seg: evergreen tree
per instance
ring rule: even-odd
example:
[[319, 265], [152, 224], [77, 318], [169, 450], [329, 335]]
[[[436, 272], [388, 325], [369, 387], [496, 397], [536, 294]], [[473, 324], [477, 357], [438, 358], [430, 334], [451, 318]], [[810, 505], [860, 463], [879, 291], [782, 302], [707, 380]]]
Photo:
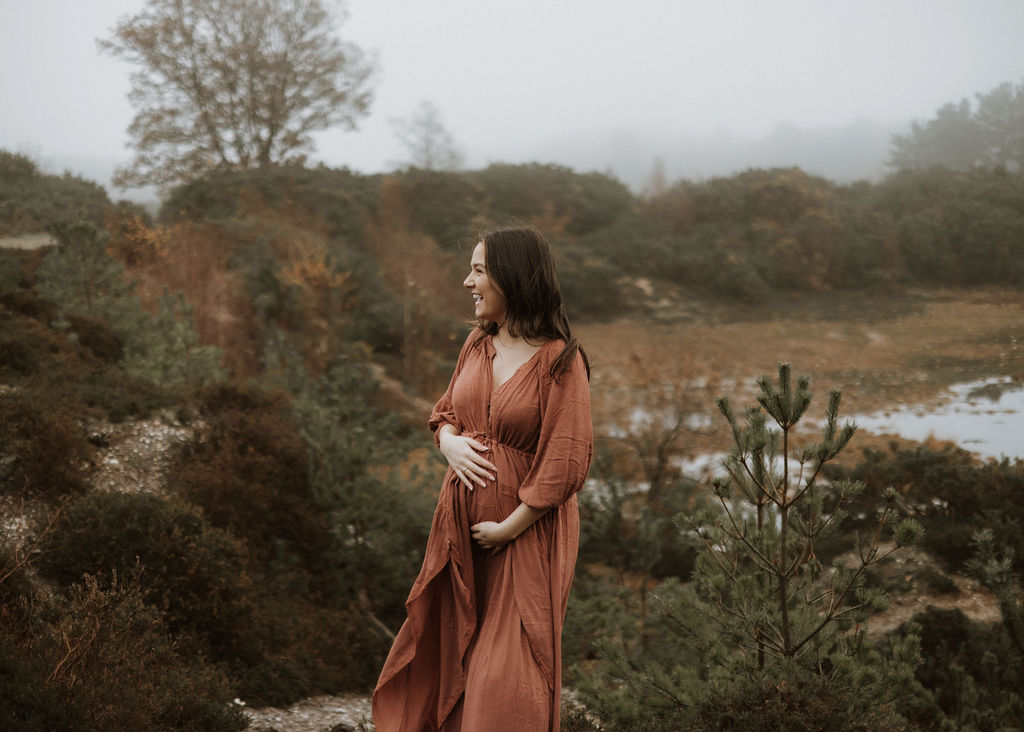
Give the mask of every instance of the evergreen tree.
[[1024, 600], [1020, 599], [1021, 595], [1016, 576], [1013, 571], [1014, 559], [1012, 550], [1004, 549], [1003, 556], [997, 556], [994, 532], [989, 527], [975, 533], [973, 538], [977, 554], [968, 562], [968, 570], [994, 593], [999, 604], [1004, 626], [1012, 645], [1020, 654], [1024, 654]]
[[147, 327], [138, 332], [130, 342], [125, 359], [125, 367], [130, 373], [160, 384], [186, 384], [201, 385], [220, 380], [227, 375], [221, 364], [221, 351], [217, 347], [200, 345], [194, 325], [191, 306], [180, 292], [174, 297], [166, 291], [160, 301], [158, 313], [151, 319]]
[[110, 319], [119, 309], [120, 302], [131, 294], [134, 285], [125, 279], [123, 267], [105, 252], [109, 235], [91, 222], [81, 220], [68, 224], [54, 224], [50, 230], [57, 243], [40, 264], [37, 275], [40, 290], [43, 295], [57, 304], [66, 312]]
[[134, 293], [134, 283], [125, 279], [123, 266], [107, 253], [108, 233], [86, 221], [80, 221], [69, 225], [54, 225], [51, 229], [57, 243], [40, 264], [36, 276], [41, 293], [61, 307], [62, 315], [55, 325], [65, 328], [69, 326], [66, 315], [83, 315], [104, 320], [125, 345], [124, 367], [132, 374], [160, 384], [183, 383], [201, 384], [224, 377], [218, 348], [200, 345], [192, 322], [191, 309], [181, 294], [175, 297], [165, 294], [156, 317], [149, 316]]
[[425, 447], [424, 440], [404, 436], [395, 414], [386, 411], [373, 401], [379, 388], [365, 357], [354, 348], [336, 358], [319, 378], [312, 378], [295, 350], [278, 331], [268, 339], [265, 354], [267, 372], [295, 396], [294, 410], [308, 448], [310, 478], [317, 506], [329, 517], [334, 540], [327, 572], [333, 576], [334, 602], [354, 606], [368, 623], [372, 634], [380, 638], [381, 662], [404, 615], [404, 599], [422, 560], [440, 473], [413, 458], [417, 448]]
[[[596, 713], [609, 724], [656, 729], [888, 729], [903, 723], [891, 704], [900, 694], [921, 693], [912, 674], [919, 658], [913, 634], [896, 639], [886, 650], [867, 644], [864, 623], [872, 612], [886, 607], [883, 591], [866, 585], [866, 571], [900, 547], [916, 541], [922, 528], [911, 520], [896, 521], [893, 491], [888, 494], [869, 535], [858, 537], [849, 558], [827, 568], [817, 558], [814, 545], [841, 521], [846, 503], [864, 487], [848, 481], [829, 486], [819, 482], [820, 470], [847, 445], [856, 430], [853, 424], [837, 425], [840, 392], [831, 392], [821, 441], [798, 447], [794, 432], [812, 400], [807, 379], [792, 380], [788, 365], [782, 365], [776, 384], [764, 376], [759, 382], [758, 408], [749, 409], [741, 426], [727, 398], [717, 402], [731, 429], [735, 446], [723, 463], [728, 476], [711, 482], [717, 507], [677, 516], [677, 522], [698, 537], [704, 548], [689, 587], [670, 580], [654, 593], [660, 612], [647, 631], [646, 653], [606, 645], [610, 666], [607, 678], [590, 679], [585, 692]], [[882, 541], [886, 530], [892, 531], [891, 541]]]

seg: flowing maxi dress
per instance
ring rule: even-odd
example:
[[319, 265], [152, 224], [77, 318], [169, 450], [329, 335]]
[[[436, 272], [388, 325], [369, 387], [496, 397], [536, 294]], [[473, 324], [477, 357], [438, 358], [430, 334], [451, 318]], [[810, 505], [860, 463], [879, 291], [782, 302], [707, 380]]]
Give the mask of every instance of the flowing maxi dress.
[[[469, 491], [449, 467], [442, 484], [422, 567], [406, 602], [408, 617], [399, 632], [380, 675], [371, 703], [377, 732], [421, 732], [425, 730], [464, 730], [468, 732], [558, 732], [561, 682], [561, 631], [579, 545], [579, 514], [576, 494], [584, 482], [593, 453], [589, 384], [581, 355], [557, 379], [549, 375], [551, 365], [565, 346], [561, 339], [547, 342], [503, 384], [493, 388], [492, 360], [496, 352], [489, 337], [474, 329], [464, 345], [448, 390], [436, 405], [428, 423], [438, 439], [437, 428], [447, 423], [488, 446], [484, 456], [497, 467], [495, 480]], [[482, 549], [471, 539], [470, 526], [481, 521], [502, 521], [522, 502], [549, 511], [496, 554]]]

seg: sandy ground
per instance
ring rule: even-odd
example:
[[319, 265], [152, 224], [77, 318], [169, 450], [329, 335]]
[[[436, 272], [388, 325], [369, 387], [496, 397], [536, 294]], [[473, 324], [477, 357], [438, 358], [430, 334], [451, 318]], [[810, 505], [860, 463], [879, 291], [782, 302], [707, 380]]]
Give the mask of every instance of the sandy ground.
[[7, 248], [35, 249], [47, 246], [53, 243], [52, 237], [47, 233], [34, 233], [5, 237], [0, 237], [0, 247]]

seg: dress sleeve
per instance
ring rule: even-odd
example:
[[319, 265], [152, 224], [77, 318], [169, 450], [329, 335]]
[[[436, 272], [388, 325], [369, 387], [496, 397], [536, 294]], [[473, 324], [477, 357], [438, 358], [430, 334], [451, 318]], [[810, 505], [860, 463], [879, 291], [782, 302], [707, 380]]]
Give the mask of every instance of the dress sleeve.
[[550, 379], [546, 395], [542, 393], [541, 425], [537, 450], [532, 466], [519, 489], [519, 500], [534, 508], [547, 509], [562, 504], [583, 487], [593, 454], [593, 437], [591, 417], [589, 384], [582, 356], [578, 354], [572, 366], [557, 379]]
[[439, 446], [439, 428], [446, 424], [451, 424], [461, 429], [454, 410], [452, 395], [455, 383], [465, 363], [468, 354], [478, 339], [479, 335], [478, 329], [474, 329], [469, 335], [463, 345], [452, 377], [446, 391], [437, 402], [433, 408], [431, 415], [428, 421], [428, 426], [432, 433], [435, 444]]

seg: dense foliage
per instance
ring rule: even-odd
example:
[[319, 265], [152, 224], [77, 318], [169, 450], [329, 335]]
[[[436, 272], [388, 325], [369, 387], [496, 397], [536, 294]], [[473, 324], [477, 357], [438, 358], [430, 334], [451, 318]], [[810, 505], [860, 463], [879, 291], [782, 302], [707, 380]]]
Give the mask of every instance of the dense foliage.
[[[697, 511], [678, 514], [677, 521], [701, 547], [692, 582], [686, 585], [671, 577], [653, 591], [654, 612], [643, 618], [638, 637], [607, 635], [604, 641], [605, 666], [598, 672], [581, 676], [586, 702], [611, 729], [898, 729], [903, 720], [897, 699], [918, 693], [913, 671], [917, 663], [916, 641], [912, 635], [884, 647], [866, 642], [863, 621], [886, 604], [883, 591], [866, 583], [868, 569], [921, 535], [920, 525], [910, 520], [898, 521], [891, 495], [879, 508], [872, 531], [855, 539], [854, 561], [827, 566], [816, 557], [816, 544], [833, 530], [862, 486], [849, 481], [826, 485], [819, 481], [823, 467], [845, 448], [854, 432], [853, 424], [838, 425], [839, 393], [831, 393], [820, 442], [797, 442], [795, 429], [811, 403], [808, 381], [793, 380], [784, 364], [777, 380], [760, 379], [757, 408], [749, 409], [742, 425], [725, 398], [718, 403], [730, 426], [736, 444], [724, 463], [728, 477], [713, 480], [709, 504]], [[894, 538], [894, 546], [883, 546], [882, 535]]]
[[[0, 487], [4, 506], [26, 508], [9, 525], [27, 528], [0, 546], [0, 694], [24, 728], [238, 728], [242, 721], [231, 699], [280, 704], [314, 693], [369, 688], [403, 616], [403, 601], [419, 563], [441, 468], [421, 426], [430, 399], [444, 388], [466, 329], [467, 297], [460, 286], [475, 229], [513, 222], [537, 225], [554, 241], [573, 319], [670, 315], [679, 303], [744, 300], [771, 303], [790, 293], [940, 285], [1024, 284], [1024, 182], [1004, 171], [930, 169], [899, 172], [879, 184], [837, 185], [795, 169], [759, 170], [697, 183], [681, 181], [653, 196], [637, 197], [612, 177], [549, 165], [493, 165], [475, 172], [408, 169], [384, 177], [295, 165], [210, 173], [173, 190], [156, 219], [73, 176], [48, 176], [23, 156], [0, 152], [0, 235], [49, 234], [54, 244], [39, 250], [0, 249]], [[1020, 721], [1020, 701], [990, 673], [994, 664], [1020, 676], [1020, 609], [1013, 572], [1021, 569], [1020, 463], [976, 464], [966, 453], [911, 450], [867, 453], [860, 466], [828, 474], [835, 485], [865, 485], [842, 497], [844, 512], [800, 554], [808, 576], [843, 555], [851, 536], [877, 521], [876, 507], [907, 511], [926, 527], [922, 544], [950, 571], [968, 567], [998, 592], [1007, 621], [1004, 629], [983, 627], [957, 617], [925, 613], [893, 637], [866, 643], [845, 616], [827, 642], [807, 641], [818, 668], [800, 653], [780, 653], [763, 668], [738, 672], [714, 620], [716, 583], [702, 538], [720, 548], [739, 540], [672, 520], [677, 513], [707, 511], [715, 496], [679, 468], [680, 446], [692, 430], [693, 404], [710, 400], [709, 389], [681, 380], [675, 384], [649, 384], [639, 402], [622, 395], [623, 412], [600, 426], [591, 490], [584, 492], [581, 560], [564, 635], [565, 663], [604, 721], [648, 728], [819, 725], [973, 724], [983, 730]], [[96, 492], [92, 482], [108, 448], [104, 435], [117, 423], [168, 424], [189, 434], [154, 491]], [[822, 488], [792, 522], [810, 528], [841, 499]], [[867, 570], [853, 579], [849, 595], [869, 605], [886, 578]], [[745, 602], [781, 579], [763, 585], [747, 576], [731, 598]], [[891, 703], [890, 680], [910, 690], [906, 701]], [[751, 568], [758, 563], [726, 552], [718, 559]], [[756, 627], [779, 627], [777, 604]], [[582, 714], [565, 716], [582, 730], [598, 723]], [[652, 687], [681, 690], [674, 702]]]
[[958, 103], [947, 103], [938, 109], [934, 117], [922, 123], [914, 122], [909, 134], [894, 136], [891, 165], [899, 169], [926, 168], [936, 166], [965, 170], [975, 167], [1004, 168], [1019, 173], [1024, 172], [1024, 139], [1021, 135], [1021, 123], [1024, 118], [1024, 83], [1005, 82], [985, 93], [976, 94], [976, 105], [965, 98]]

